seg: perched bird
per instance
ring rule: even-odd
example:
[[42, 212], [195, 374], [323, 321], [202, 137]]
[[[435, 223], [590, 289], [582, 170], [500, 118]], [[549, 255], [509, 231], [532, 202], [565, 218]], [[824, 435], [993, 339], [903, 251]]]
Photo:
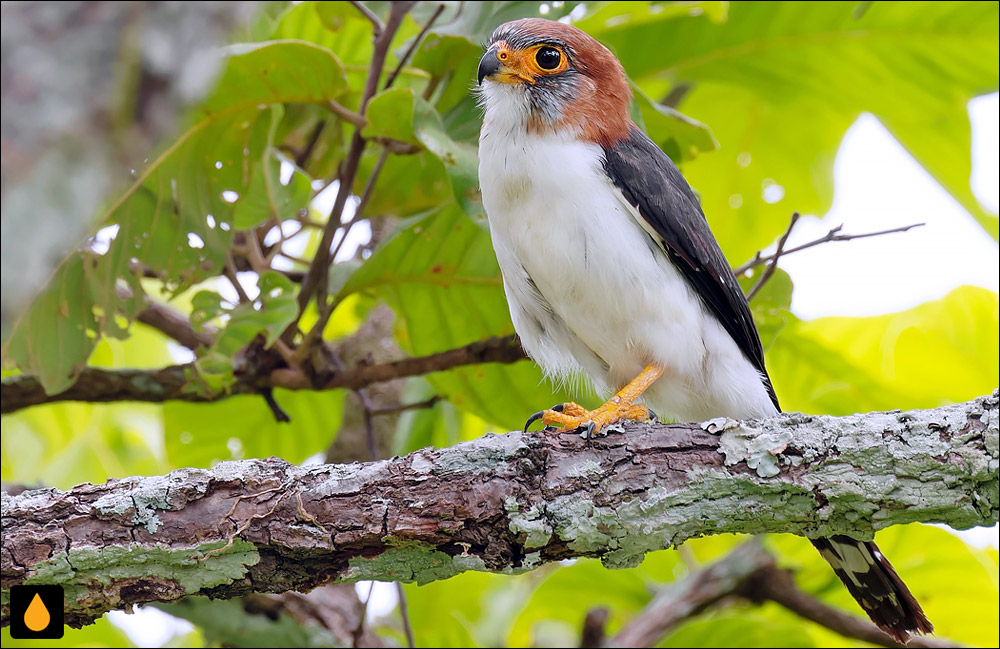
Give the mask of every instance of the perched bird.
[[[652, 414], [644, 403], [681, 421], [703, 421], [714, 417], [761, 418], [778, 414], [779, 404], [765, 367], [761, 343], [746, 300], [709, 227], [695, 194], [670, 159], [629, 118], [631, 91], [622, 65], [608, 49], [574, 26], [533, 17], [502, 24], [493, 34], [478, 67], [479, 94], [484, 116], [479, 148], [482, 195], [512, 319], [526, 352], [552, 377], [567, 379], [584, 375], [602, 392], [617, 391], [608, 402], [591, 412], [572, 402], [533, 415], [547, 424], [594, 434], [623, 419], [646, 420]], [[838, 536], [812, 541], [871, 619], [902, 643], [912, 632], [929, 633], [933, 629], [917, 602], [874, 543]]]

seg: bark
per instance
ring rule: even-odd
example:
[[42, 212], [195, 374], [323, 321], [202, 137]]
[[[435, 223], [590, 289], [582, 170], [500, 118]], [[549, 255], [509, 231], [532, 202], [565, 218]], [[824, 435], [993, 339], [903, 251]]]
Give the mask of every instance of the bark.
[[3, 624], [8, 624], [8, 588], [23, 583], [61, 583], [67, 594], [67, 624], [81, 627], [110, 609], [151, 601], [168, 602], [194, 593], [222, 599], [251, 593], [306, 590], [325, 583], [369, 579], [427, 582], [470, 570], [516, 573], [570, 557], [600, 557], [609, 568], [637, 565], [646, 552], [674, 546], [691, 537], [721, 533], [789, 532], [809, 536], [844, 534], [869, 539], [877, 529], [908, 522], [942, 522], [961, 529], [998, 521], [998, 391], [970, 402], [931, 410], [831, 417], [788, 414], [757, 422], [714, 421], [703, 424], [629, 424], [588, 446], [576, 434], [550, 432], [491, 435], [446, 449], [426, 449], [381, 462], [298, 467], [275, 458], [221, 463], [211, 469], [180, 469], [165, 476], [129, 478], [62, 491], [46, 488], [3, 497], [2, 583]]

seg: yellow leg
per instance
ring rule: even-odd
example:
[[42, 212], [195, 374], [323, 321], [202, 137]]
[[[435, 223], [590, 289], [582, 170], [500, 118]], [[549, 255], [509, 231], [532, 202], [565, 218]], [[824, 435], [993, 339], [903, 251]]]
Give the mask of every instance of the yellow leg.
[[650, 411], [645, 405], [633, 403], [663, 374], [663, 368], [655, 364], [650, 364], [637, 377], [621, 389], [604, 404], [590, 412], [577, 404], [570, 402], [535, 414], [528, 420], [525, 429], [534, 421], [541, 419], [544, 424], [557, 426], [565, 430], [584, 428], [588, 435], [598, 434], [607, 427], [625, 419], [644, 421], [650, 419]]

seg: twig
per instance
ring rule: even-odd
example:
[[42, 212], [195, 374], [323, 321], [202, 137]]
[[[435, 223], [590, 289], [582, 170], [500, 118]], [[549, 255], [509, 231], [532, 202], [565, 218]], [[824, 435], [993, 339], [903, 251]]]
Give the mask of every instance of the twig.
[[[330, 262], [335, 262], [336, 258], [355, 224], [362, 220], [362, 215], [373, 193], [374, 187], [389, 154], [387, 149], [383, 149], [369, 177], [359, 202], [350, 221], [342, 225], [343, 229], [340, 239], [330, 254]], [[309, 354], [314, 341], [320, 339], [323, 331], [336, 307], [336, 303], [324, 304], [319, 305], [319, 317], [299, 344], [295, 357], [298, 361], [304, 358]], [[323, 284], [325, 293], [325, 280]], [[338, 214], [343, 214], [341, 210]]]
[[261, 389], [261, 394], [272, 413], [276, 421], [280, 423], [286, 423], [291, 422], [291, 417], [281, 407], [277, 402], [273, 394], [273, 389], [269, 387]]
[[[299, 316], [286, 330], [285, 335], [292, 331], [314, 294], [320, 291], [319, 302], [322, 306], [325, 302], [326, 284], [328, 268], [331, 258], [330, 251], [335, 232], [341, 227], [341, 216], [352, 188], [366, 144], [361, 135], [361, 128], [356, 126], [351, 143], [338, 179], [340, 183], [335, 201], [324, 229], [321, 241], [298, 296]], [[363, 4], [353, 3], [376, 27], [374, 47], [368, 75], [359, 106], [359, 113], [363, 116], [369, 102], [376, 92], [392, 39], [414, 2], [393, 2], [388, 19], [384, 26]]]
[[770, 279], [776, 270], [778, 261], [784, 252], [784, 247], [795, 225], [800, 217], [800, 213], [796, 211], [792, 215], [791, 219], [787, 228], [780, 238], [772, 261], [768, 265], [758, 281], [747, 294], [746, 299], [749, 301], [753, 299]]
[[375, 14], [364, 4], [355, 0], [350, 0], [350, 4], [356, 9], [368, 20], [372, 23], [375, 36], [380, 35], [385, 28], [380, 18]]
[[400, 611], [404, 631], [407, 641], [407, 646], [411, 649], [415, 649], [415, 641], [411, 623], [409, 617], [407, 600], [406, 595], [401, 582], [396, 581], [396, 585]]
[[[815, 240], [783, 251], [781, 257], [825, 243], [835, 241], [847, 241], [896, 233], [906, 232], [911, 229], [925, 225], [923, 222], [909, 225], [891, 229], [868, 233], [856, 234], [839, 234], [844, 226], [840, 225], [830, 230], [826, 235]], [[734, 274], [740, 276], [755, 267], [769, 263], [779, 255], [762, 256], [762, 251], [758, 251], [751, 260], [738, 267], [734, 268]]]
[[388, 78], [383, 89], [389, 89], [404, 67], [409, 61], [433, 25], [445, 8], [445, 4], [440, 4], [427, 22], [412, 42], [406, 52]]
[[[199, 332], [194, 330], [188, 317], [168, 307], [155, 302], [148, 297], [145, 298], [147, 305], [136, 315], [136, 320], [161, 332], [194, 352], [200, 347], [211, 347], [214, 341], [214, 329], [206, 328], [206, 331]], [[129, 288], [119, 285], [116, 289], [116, 294], [123, 299], [131, 299], [133, 295]]]
[[441, 400], [441, 395], [435, 395], [427, 399], [417, 402], [405, 404], [381, 406], [375, 406], [371, 409], [372, 415], [388, 415], [410, 410], [431, 408]]
[[348, 109], [341, 104], [332, 99], [328, 99], [324, 104], [331, 112], [345, 121], [359, 128], [364, 128], [368, 123], [365, 117]]
[[328, 120], [319, 120], [312, 130], [304, 147], [301, 151], [296, 154], [295, 159], [296, 166], [300, 168], [304, 168], [319, 141], [320, 137], [326, 126]]
[[598, 649], [604, 646], [606, 634], [606, 625], [610, 614], [608, 609], [604, 607], [599, 607], [588, 610], [584, 620], [580, 645], [581, 649]]

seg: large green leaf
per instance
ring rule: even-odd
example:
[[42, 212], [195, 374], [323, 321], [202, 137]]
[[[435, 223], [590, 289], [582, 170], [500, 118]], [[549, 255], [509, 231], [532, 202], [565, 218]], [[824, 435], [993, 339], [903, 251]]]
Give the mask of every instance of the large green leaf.
[[961, 286], [944, 298], [899, 313], [863, 318], [830, 317], [809, 321], [797, 321], [789, 314], [785, 315], [787, 325], [767, 352], [767, 364], [783, 407], [787, 410], [840, 415], [877, 410], [935, 407], [947, 403], [964, 401], [990, 392], [996, 387], [1000, 366], [997, 331], [1000, 326], [997, 294], [981, 288]]
[[172, 402], [163, 406], [166, 454], [171, 465], [179, 467], [208, 467], [222, 460], [276, 456], [297, 464], [322, 451], [335, 439], [343, 414], [344, 392], [340, 390], [318, 392], [306, 391], [289, 391], [276, 389], [273, 396], [292, 421], [279, 424], [262, 396], [237, 396], [213, 404], [199, 404]]
[[[504, 295], [499, 270], [488, 234], [454, 206], [449, 206], [405, 229], [372, 256], [348, 282], [344, 292], [373, 291], [388, 302], [406, 324], [404, 345], [415, 355], [435, 353], [493, 336], [514, 334]], [[469, 410], [490, 422], [512, 428], [520, 427], [531, 412], [568, 399], [568, 394], [553, 392], [536, 367], [529, 361], [510, 365], [490, 364], [463, 367], [430, 375], [428, 379], [438, 392], [460, 408]]]
[[[100, 223], [119, 227], [105, 254], [77, 252], [61, 265], [44, 291], [15, 328], [3, 353], [23, 371], [37, 375], [48, 393], [58, 393], [71, 385], [100, 335], [124, 336], [126, 324], [142, 306], [139, 262], [162, 279], [167, 292], [175, 294], [199, 280], [222, 271], [230, 241], [234, 208], [252, 181], [248, 169], [260, 170], [271, 125], [270, 106], [287, 102], [317, 102], [338, 96], [346, 89], [343, 67], [332, 52], [305, 42], [283, 41], [230, 47], [228, 63], [215, 91], [195, 115], [189, 128], [140, 173], [134, 183], [110, 207]], [[121, 298], [118, 288], [126, 286], [133, 298]], [[263, 112], [263, 127], [255, 126]]]
[[[692, 86], [681, 105], [685, 113], [709, 125], [721, 145], [717, 153], [702, 156], [685, 167], [685, 174], [702, 193], [703, 205], [730, 260], [740, 262], [774, 239], [794, 209], [809, 213], [825, 213], [832, 199], [832, 162], [842, 134], [862, 111], [873, 112], [928, 170], [996, 237], [997, 217], [986, 213], [973, 196], [969, 184], [970, 158], [967, 101], [975, 96], [998, 88], [998, 10], [995, 2], [884, 2], [870, 3], [844, 2], [732, 2], [726, 21], [703, 10], [687, 18], [677, 18], [677, 11], [645, 9], [642, 3], [614, 2], [577, 24], [611, 47], [630, 75], [656, 97], [678, 83]], [[777, 184], [785, 189], [784, 200], [769, 204], [761, 195], [766, 183]]]

